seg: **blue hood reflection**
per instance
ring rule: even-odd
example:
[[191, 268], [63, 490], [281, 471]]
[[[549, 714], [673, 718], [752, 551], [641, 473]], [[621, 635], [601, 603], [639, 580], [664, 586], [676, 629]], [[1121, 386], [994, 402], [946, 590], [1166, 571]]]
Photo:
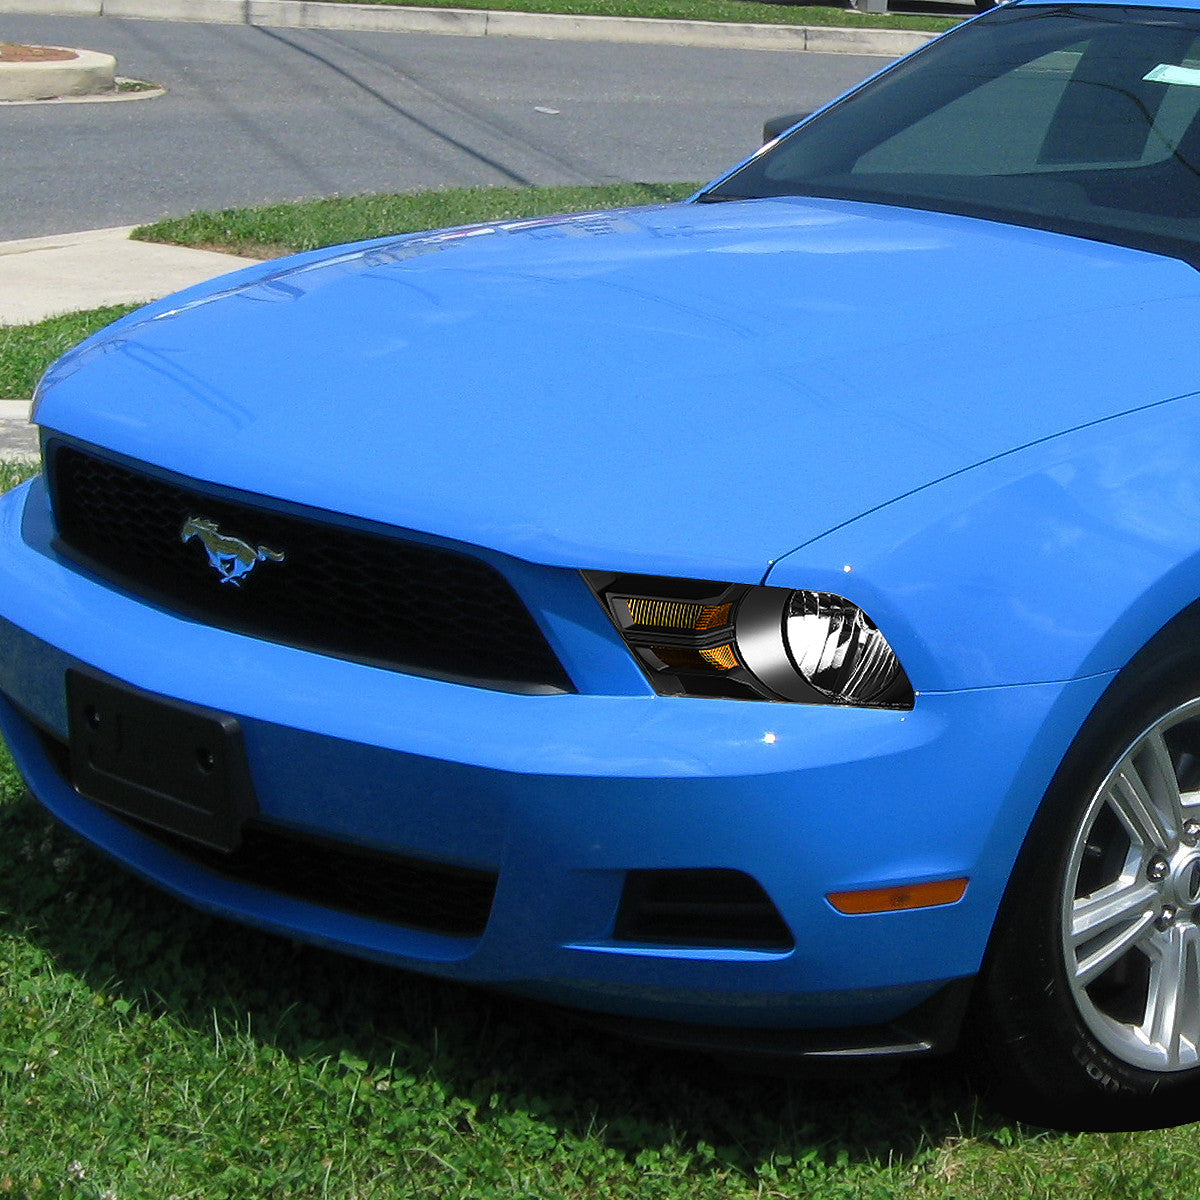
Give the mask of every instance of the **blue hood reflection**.
[[819, 200], [784, 199], [667, 207], [515, 222], [370, 243], [265, 265], [150, 307], [65, 358], [43, 382], [37, 416], [42, 425], [200, 479], [487, 545], [529, 560], [575, 566], [752, 580], [791, 548], [908, 492], [1034, 441], [1194, 390], [1193, 331], [1200, 312], [1200, 278], [1188, 265], [1149, 254], [961, 217]]

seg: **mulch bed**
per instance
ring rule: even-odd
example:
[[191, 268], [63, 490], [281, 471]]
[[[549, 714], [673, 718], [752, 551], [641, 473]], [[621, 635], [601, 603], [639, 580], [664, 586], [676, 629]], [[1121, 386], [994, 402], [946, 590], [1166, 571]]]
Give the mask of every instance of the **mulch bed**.
[[68, 61], [79, 57], [75, 51], [63, 48], [27, 45], [15, 43], [0, 42], [0, 63], [7, 62], [19, 63]]

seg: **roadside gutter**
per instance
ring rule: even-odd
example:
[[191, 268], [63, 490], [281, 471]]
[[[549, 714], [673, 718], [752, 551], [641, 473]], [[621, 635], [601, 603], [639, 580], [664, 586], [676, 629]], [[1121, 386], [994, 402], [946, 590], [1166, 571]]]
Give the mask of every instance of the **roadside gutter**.
[[860, 29], [622, 17], [561, 15], [448, 8], [396, 7], [387, 5], [330, 3], [319, 0], [0, 0], [0, 13], [106, 17], [288, 28], [600, 41], [746, 49], [842, 53], [896, 57], [921, 46], [937, 34], [907, 30]]

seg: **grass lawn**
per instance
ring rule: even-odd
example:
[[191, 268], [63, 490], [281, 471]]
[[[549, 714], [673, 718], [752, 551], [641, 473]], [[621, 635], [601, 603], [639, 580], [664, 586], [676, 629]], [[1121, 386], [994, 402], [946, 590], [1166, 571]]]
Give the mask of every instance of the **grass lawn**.
[[328, 245], [414, 231], [563, 212], [659, 203], [685, 198], [697, 189], [698, 183], [623, 183], [606, 185], [517, 188], [461, 188], [399, 194], [374, 194], [198, 213], [137, 228], [133, 236], [144, 241], [158, 241], [266, 258]]
[[26, 460], [0, 460], [0, 493], [6, 492], [19, 483], [37, 473], [37, 466]]
[[[759, 3], [754, 0], [420, 0], [421, 7], [444, 7], [585, 15], [619, 16], [815, 26], [906, 29], [940, 32], [958, 23], [961, 19], [897, 14], [868, 15], [851, 11], [842, 4], [806, 5]], [[400, 0], [340, 0], [404, 7]]]
[[38, 379], [51, 362], [82, 339], [136, 306], [108, 306], [87, 312], [58, 316], [30, 325], [0, 326], [0, 398], [30, 398]]

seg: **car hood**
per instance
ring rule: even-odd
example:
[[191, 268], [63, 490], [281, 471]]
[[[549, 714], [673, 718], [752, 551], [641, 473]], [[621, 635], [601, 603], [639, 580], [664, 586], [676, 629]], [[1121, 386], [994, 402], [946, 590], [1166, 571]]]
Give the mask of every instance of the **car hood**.
[[1200, 309], [1200, 275], [1183, 263], [1137, 251], [955, 216], [820, 200], [785, 199], [664, 207], [508, 223], [375, 242], [268, 264], [131, 316], [62, 360], [42, 383], [35, 418], [44, 426], [196, 478], [483, 545], [533, 561], [607, 569], [754, 580], [787, 551], [897, 497], [1033, 441], [1194, 390], [1194, 340]]

